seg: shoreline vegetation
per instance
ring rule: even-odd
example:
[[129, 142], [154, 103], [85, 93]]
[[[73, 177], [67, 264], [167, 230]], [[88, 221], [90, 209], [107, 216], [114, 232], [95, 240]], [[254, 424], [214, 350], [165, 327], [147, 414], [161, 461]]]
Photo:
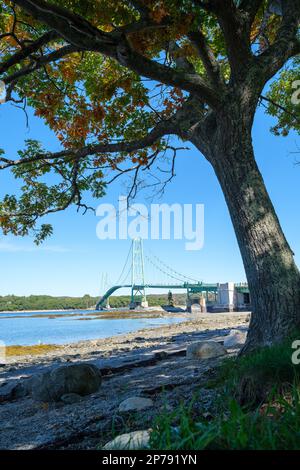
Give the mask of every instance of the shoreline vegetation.
[[[39, 295], [21, 296], [10, 295], [4, 296], [0, 296], [0, 314], [5, 313], [38, 312], [56, 311], [60, 312], [72, 310], [93, 310], [101, 296], [93, 297], [87, 294], [81, 297]], [[130, 295], [122, 295], [120, 296], [114, 296], [110, 297], [110, 306], [113, 308], [119, 308], [128, 307], [130, 300]], [[167, 294], [152, 294], [147, 297], [150, 308], [159, 305], [166, 305], [168, 302], [168, 295]], [[173, 294], [174, 304], [184, 304], [186, 298], [185, 294]]]
[[93, 309], [92, 308], [86, 309], [73, 309], [69, 308], [71, 309], [49, 309], [29, 310], [2, 310], [0, 311], [0, 315], [5, 314], [16, 314], [21, 313], [19, 314], [26, 313], [53, 313], [61, 313], [70, 311], [70, 312], [74, 311], [78, 311], [79, 312], [85, 310], [89, 310], [93, 311]]
[[59, 345], [53, 344], [36, 344], [34, 345], [12, 345], [6, 346], [6, 357], [18, 357], [38, 355], [42, 355], [48, 353], [48, 352], [57, 350], [59, 347]]

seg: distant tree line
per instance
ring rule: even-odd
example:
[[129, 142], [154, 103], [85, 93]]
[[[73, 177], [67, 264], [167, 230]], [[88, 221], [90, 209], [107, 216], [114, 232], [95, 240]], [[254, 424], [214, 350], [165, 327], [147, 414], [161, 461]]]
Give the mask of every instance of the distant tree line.
[[[36, 311], [39, 310], [58, 310], [81, 309], [85, 309], [94, 308], [99, 298], [88, 295], [84, 295], [83, 297], [67, 297], [69, 296], [56, 297], [44, 295], [18, 296], [11, 295], [0, 296], [0, 311], [7, 311], [30, 310]], [[109, 301], [111, 307], [118, 308], [129, 306], [130, 296], [112, 296]], [[168, 304], [168, 295], [161, 295], [154, 294], [147, 296], [149, 306], [164, 305]], [[185, 294], [173, 294], [174, 304], [185, 304]]]
[[55, 297], [44, 295], [18, 296], [11, 295], [0, 297], [0, 311], [30, 310], [37, 310], [78, 309], [89, 308], [96, 304], [96, 299], [88, 295], [81, 297], [69, 297], [65, 296], [61, 297]]
[[[168, 298], [168, 294], [154, 294], [150, 295], [147, 295], [147, 299], [149, 306], [166, 305], [169, 303]], [[110, 306], [115, 308], [128, 306], [130, 302], [130, 296], [112, 296], [109, 300]], [[186, 298], [186, 294], [173, 294], [173, 300], [175, 305], [185, 304]]]

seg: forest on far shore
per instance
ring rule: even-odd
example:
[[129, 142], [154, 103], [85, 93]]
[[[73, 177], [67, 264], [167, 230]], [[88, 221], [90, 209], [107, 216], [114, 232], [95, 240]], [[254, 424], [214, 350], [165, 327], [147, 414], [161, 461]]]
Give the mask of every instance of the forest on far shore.
[[[56, 297], [44, 295], [18, 296], [11, 295], [0, 296], [0, 311], [3, 312], [7, 311], [30, 310], [58, 310], [81, 309], [85, 309], [94, 308], [100, 297], [93, 297], [89, 295], [85, 295], [81, 297], [70, 297], [66, 296], [60, 297]], [[168, 296], [167, 293], [165, 295], [159, 294], [154, 294], [147, 296], [149, 306], [164, 305], [168, 304]], [[128, 306], [130, 301], [130, 296], [112, 296], [110, 299], [110, 306], [115, 308]], [[175, 305], [185, 304], [185, 294], [174, 294], [173, 297]]]

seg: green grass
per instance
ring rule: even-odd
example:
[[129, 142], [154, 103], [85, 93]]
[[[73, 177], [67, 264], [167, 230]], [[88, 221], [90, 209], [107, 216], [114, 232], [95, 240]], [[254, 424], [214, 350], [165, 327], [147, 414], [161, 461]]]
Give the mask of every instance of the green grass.
[[209, 422], [200, 415], [196, 417], [191, 403], [188, 407], [183, 404], [171, 413], [163, 412], [155, 421], [151, 438], [151, 448], [159, 450], [193, 450], [228, 449], [249, 450], [300, 449], [300, 365], [294, 365], [290, 359], [294, 351], [291, 347], [292, 342], [296, 335], [282, 343], [269, 348], [264, 348], [247, 356], [224, 360], [218, 371], [217, 377], [207, 385], [211, 388], [217, 388], [221, 395], [218, 401], [218, 412]]
[[[292, 383], [295, 377], [299, 377], [300, 371], [300, 365], [293, 365], [291, 358], [292, 354], [294, 351], [291, 347], [295, 335], [282, 343], [269, 347], [263, 348], [255, 353], [232, 359], [227, 360], [223, 362], [220, 372], [224, 378], [230, 379], [234, 382], [236, 382], [243, 377], [250, 374], [260, 375], [265, 381], [269, 381], [280, 384], [284, 382]], [[299, 332], [298, 338], [300, 338], [300, 334]]]
[[[246, 412], [234, 399], [230, 402], [227, 412], [209, 422], [200, 419], [195, 420], [190, 410], [182, 406], [171, 414], [163, 414], [157, 419], [151, 435], [151, 448], [157, 450], [265, 450], [286, 449], [295, 450], [300, 448], [300, 398], [298, 389], [294, 387], [291, 401], [279, 396], [271, 403], [264, 408], [257, 409], [253, 412]], [[174, 422], [179, 423], [175, 427]]]

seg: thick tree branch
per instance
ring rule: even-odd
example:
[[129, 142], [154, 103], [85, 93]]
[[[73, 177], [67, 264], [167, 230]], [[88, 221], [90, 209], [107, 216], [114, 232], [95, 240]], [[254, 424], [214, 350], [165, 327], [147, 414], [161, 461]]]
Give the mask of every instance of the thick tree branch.
[[201, 59], [206, 71], [209, 78], [214, 85], [218, 86], [222, 84], [223, 82], [220, 71], [219, 65], [217, 61], [213, 51], [207, 41], [207, 40], [201, 30], [196, 31], [192, 31], [188, 33], [188, 37], [196, 49]]
[[247, 17], [237, 8], [232, 0], [224, 0], [222, 2], [215, 0], [215, 13], [224, 35], [227, 48], [228, 57], [231, 69], [233, 79], [238, 81], [244, 78], [248, 74], [249, 64], [251, 63], [252, 57], [250, 38], [250, 26]]
[[149, 19], [142, 19], [138, 21], [131, 23], [127, 25], [121, 26], [115, 28], [115, 31], [118, 32], [122, 33], [126, 35], [134, 33], [142, 32], [147, 30], [160, 29], [164, 29], [171, 24], [170, 20], [165, 18], [159, 23], [152, 21]]
[[281, 24], [274, 42], [267, 50], [257, 57], [257, 61], [264, 74], [264, 80], [267, 81], [275, 75], [283, 66], [288, 59], [296, 55], [300, 52], [300, 43], [297, 37], [299, 31], [300, 13], [300, 0], [285, 0], [282, 4], [283, 16]]
[[8, 59], [0, 65], [0, 75], [7, 71], [11, 67], [19, 63], [23, 60], [29, 57], [33, 53], [39, 50], [39, 49], [55, 39], [57, 39], [59, 36], [57, 32], [52, 30], [43, 35], [35, 41], [34, 41], [27, 46], [23, 48]]
[[232, 79], [236, 81], [243, 81], [248, 72], [252, 57], [250, 39], [250, 28], [251, 26], [248, 15], [236, 6], [234, 0], [212, 0], [204, 1], [194, 0], [194, 3], [209, 12], [215, 15], [222, 30], [224, 35], [231, 72]]
[[110, 33], [106, 33], [97, 29], [81, 17], [72, 13], [66, 9], [48, 3], [43, 0], [16, 0], [16, 4], [22, 7], [37, 19], [41, 21], [57, 31], [65, 40], [76, 47], [87, 50], [99, 52], [115, 59], [122, 65], [130, 69], [140, 75], [171, 86], [177, 86], [189, 92], [197, 95], [211, 106], [216, 108], [219, 104], [219, 98], [214, 90], [209, 87], [198, 75], [183, 72], [179, 72], [159, 63], [149, 59], [131, 48], [124, 34], [116, 30]]
[[0, 161], [3, 162], [0, 166], [0, 170], [8, 168], [22, 165], [39, 161], [50, 161], [73, 157], [81, 159], [87, 156], [99, 153], [116, 153], [125, 152], [129, 153], [151, 146], [160, 140], [164, 135], [175, 134], [176, 132], [176, 128], [174, 120], [171, 119], [167, 121], [162, 121], [155, 127], [143, 138], [129, 142], [125, 141], [114, 143], [101, 143], [93, 145], [88, 145], [78, 149], [70, 150], [63, 150], [58, 152], [38, 154], [32, 157], [24, 158], [16, 160], [10, 160], [0, 156]]
[[33, 72], [52, 62], [54, 62], [70, 54], [81, 51], [82, 50], [72, 45], [66, 45], [53, 52], [46, 55], [41, 56], [32, 60], [32, 63], [27, 66], [4, 78], [2, 80], [5, 84], [9, 84], [16, 81], [22, 77], [28, 75]]
[[189, 73], [183, 70], [181, 71], [175, 70], [152, 60], [131, 49], [127, 42], [123, 41], [118, 48], [117, 58], [121, 65], [127, 67], [140, 75], [168, 85], [175, 86], [194, 94], [211, 106], [217, 108], [220, 103], [220, 99], [215, 89], [211, 87], [196, 73]]
[[[68, 42], [78, 47], [89, 50], [98, 50], [107, 55], [115, 58], [116, 52], [117, 40], [112, 33], [107, 33], [98, 29], [82, 17], [65, 8], [48, 3], [43, 0], [16, 0], [15, 3], [32, 15], [36, 19], [47, 25], [56, 31], [63, 38]], [[94, 43], [94, 47], [90, 46]]]

